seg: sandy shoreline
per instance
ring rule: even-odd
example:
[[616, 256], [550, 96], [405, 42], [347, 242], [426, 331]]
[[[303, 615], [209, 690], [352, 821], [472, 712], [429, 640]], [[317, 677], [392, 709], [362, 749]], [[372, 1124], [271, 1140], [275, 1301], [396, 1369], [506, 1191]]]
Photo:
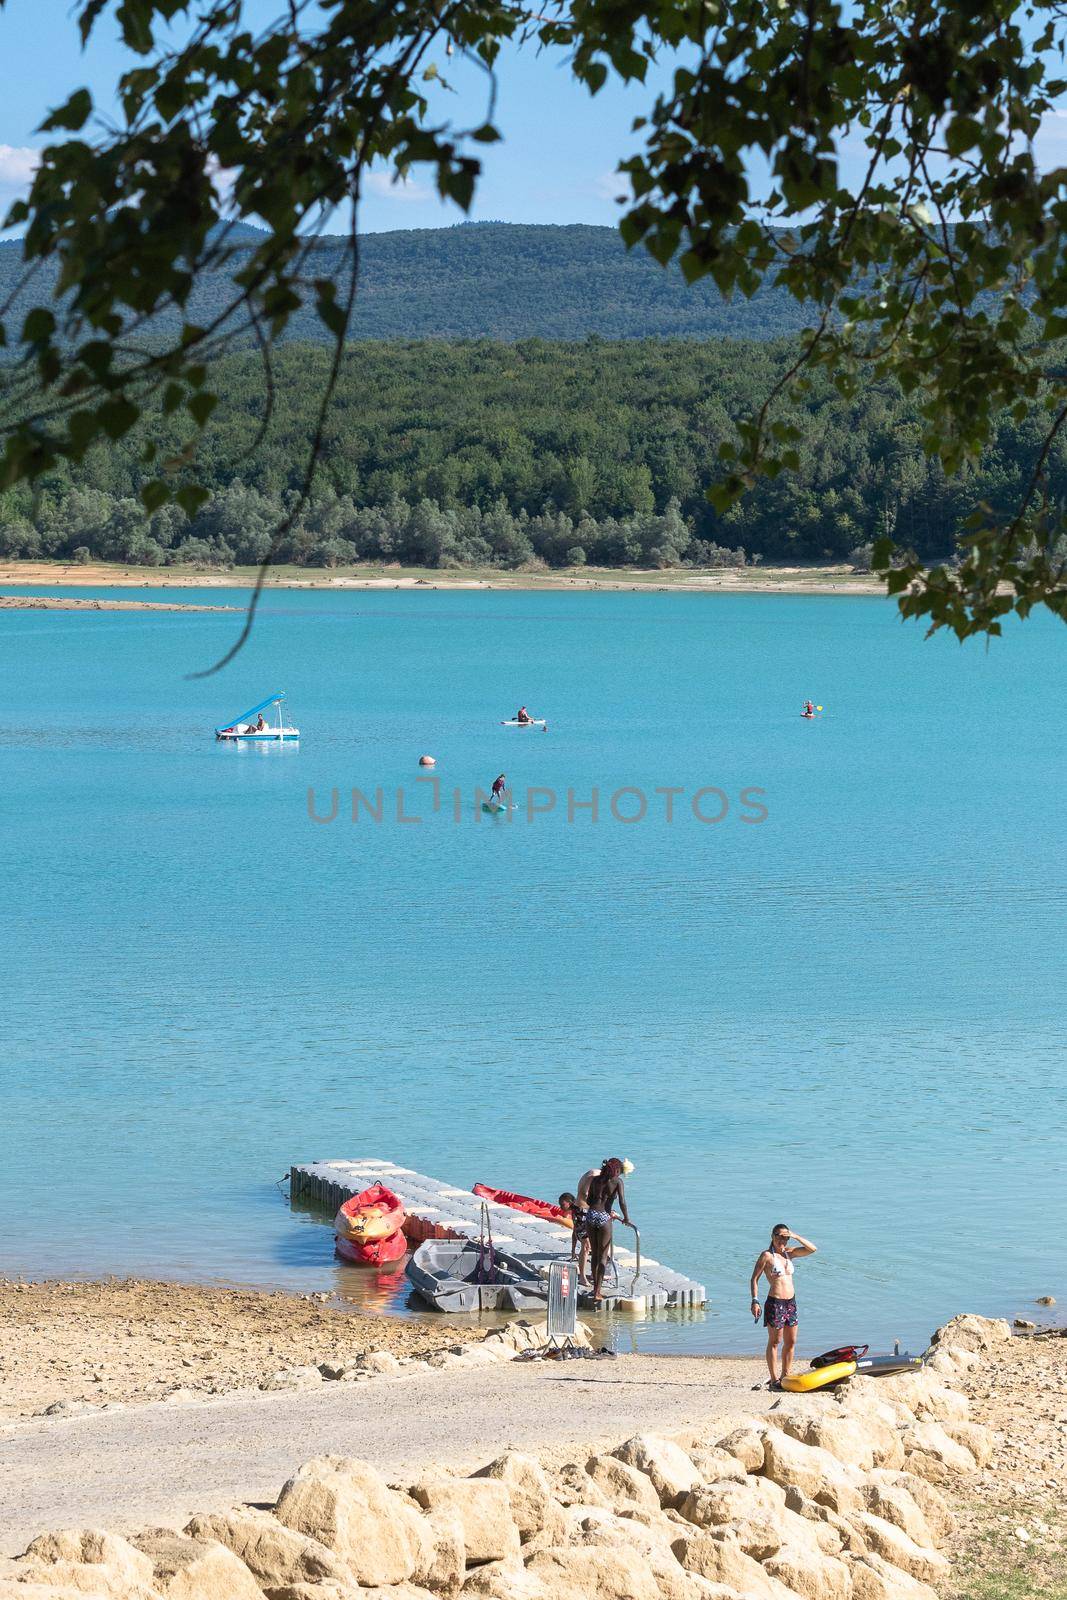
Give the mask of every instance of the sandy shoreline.
[[138, 600], [96, 599], [85, 599], [69, 597], [8, 596], [0, 595], [0, 610], [56, 610], [101, 611], [232, 612], [241, 608], [228, 605], [211, 606], [203, 604], [175, 602], [151, 602]]
[[[324, 570], [289, 567], [277, 567], [268, 581], [268, 588], [323, 590], [431, 589], [446, 590], [540, 590], [565, 592], [579, 590], [761, 594], [765, 593], [886, 595], [879, 580], [843, 565], [818, 568], [797, 567], [699, 570], [603, 569], [515, 572], [494, 569], [446, 570], [372, 566]], [[139, 568], [101, 563], [76, 565], [53, 562], [0, 562], [0, 586], [128, 586], [162, 588], [248, 588], [256, 579], [254, 567], [223, 571], [168, 567]]]
[[323, 1362], [351, 1363], [368, 1352], [386, 1350], [398, 1356], [425, 1356], [483, 1336], [483, 1330], [442, 1319], [434, 1324], [341, 1311], [328, 1304], [330, 1297], [130, 1279], [99, 1282], [0, 1282], [0, 1423], [45, 1414], [53, 1407], [82, 1414], [105, 1406], [151, 1403], [178, 1391], [205, 1398], [274, 1383], [279, 1373]]

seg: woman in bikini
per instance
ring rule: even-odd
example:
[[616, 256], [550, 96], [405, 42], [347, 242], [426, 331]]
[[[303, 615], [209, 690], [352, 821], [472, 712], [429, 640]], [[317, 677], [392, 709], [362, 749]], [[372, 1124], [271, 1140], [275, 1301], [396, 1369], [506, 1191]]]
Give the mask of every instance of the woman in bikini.
[[[816, 1247], [809, 1241], [794, 1233], [784, 1224], [776, 1224], [773, 1229], [769, 1247], [762, 1251], [753, 1270], [750, 1286], [752, 1315], [757, 1321], [761, 1311], [758, 1289], [760, 1276], [766, 1276], [769, 1291], [763, 1308], [764, 1325], [768, 1332], [766, 1359], [770, 1377], [769, 1387], [773, 1390], [781, 1390], [781, 1380], [790, 1374], [797, 1334], [798, 1320], [793, 1272], [793, 1260], [816, 1253]], [[781, 1345], [781, 1365], [779, 1370], [778, 1359]]]
[[618, 1158], [611, 1158], [604, 1161], [588, 1182], [585, 1200], [587, 1208], [585, 1218], [591, 1253], [592, 1289], [594, 1302], [600, 1304], [604, 1274], [611, 1247], [613, 1207], [617, 1204], [623, 1223], [630, 1225], [623, 1180], [624, 1162]]

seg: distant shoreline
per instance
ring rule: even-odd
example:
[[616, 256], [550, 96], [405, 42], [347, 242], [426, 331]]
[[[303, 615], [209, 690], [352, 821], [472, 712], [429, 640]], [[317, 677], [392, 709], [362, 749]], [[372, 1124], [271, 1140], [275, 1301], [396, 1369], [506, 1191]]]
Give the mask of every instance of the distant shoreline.
[[[266, 583], [270, 589], [348, 590], [430, 589], [447, 590], [514, 590], [569, 592], [581, 590], [760, 594], [886, 595], [882, 582], [868, 574], [857, 574], [848, 566], [723, 569], [567, 569], [559, 571], [505, 571], [498, 569], [428, 569], [367, 565], [332, 569], [313, 569], [279, 566]], [[54, 587], [248, 588], [255, 582], [256, 568], [203, 571], [184, 567], [134, 567], [121, 563], [0, 562], [0, 589], [17, 586]], [[153, 603], [106, 601], [100, 607], [132, 605], [142, 608]], [[30, 599], [17, 596], [14, 603], [34, 604]], [[70, 601], [71, 606], [93, 605], [89, 602]]]

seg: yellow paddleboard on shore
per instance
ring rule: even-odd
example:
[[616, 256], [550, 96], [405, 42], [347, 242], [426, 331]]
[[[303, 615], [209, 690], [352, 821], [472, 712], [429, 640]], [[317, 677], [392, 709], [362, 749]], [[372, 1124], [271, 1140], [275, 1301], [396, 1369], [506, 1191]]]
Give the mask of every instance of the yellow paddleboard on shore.
[[801, 1373], [794, 1373], [782, 1380], [782, 1389], [791, 1392], [811, 1392], [843, 1381], [854, 1375], [857, 1369], [857, 1363], [853, 1360], [836, 1363]]

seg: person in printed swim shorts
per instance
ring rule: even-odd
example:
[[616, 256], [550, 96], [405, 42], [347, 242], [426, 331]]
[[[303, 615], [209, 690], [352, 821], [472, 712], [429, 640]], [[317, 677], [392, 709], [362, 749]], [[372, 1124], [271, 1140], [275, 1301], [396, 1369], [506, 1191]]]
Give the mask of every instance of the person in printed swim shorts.
[[[791, 1371], [797, 1333], [798, 1320], [792, 1264], [796, 1259], [816, 1253], [816, 1245], [793, 1233], [785, 1223], [774, 1225], [769, 1246], [762, 1251], [754, 1267], [750, 1284], [752, 1316], [757, 1322], [762, 1309], [765, 1326], [768, 1332], [766, 1359], [770, 1376], [769, 1389], [779, 1390]], [[768, 1292], [765, 1304], [761, 1307], [758, 1291], [760, 1276], [767, 1276]]]

